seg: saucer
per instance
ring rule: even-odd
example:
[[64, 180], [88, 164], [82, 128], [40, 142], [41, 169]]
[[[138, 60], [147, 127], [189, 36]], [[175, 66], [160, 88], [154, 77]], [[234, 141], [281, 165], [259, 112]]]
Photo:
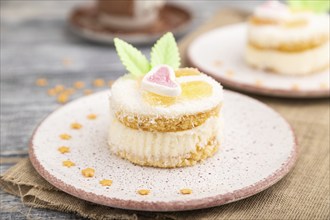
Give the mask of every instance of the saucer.
[[167, 32], [173, 32], [174, 35], [179, 36], [185, 33], [188, 29], [192, 20], [192, 13], [187, 9], [176, 4], [166, 4], [160, 11], [159, 18], [152, 26], [145, 29], [128, 31], [112, 29], [114, 28], [104, 26], [99, 22], [97, 10], [95, 5], [82, 5], [75, 8], [70, 15], [68, 21], [70, 29], [79, 36], [85, 39], [101, 43], [113, 44], [113, 39], [117, 37], [130, 43], [135, 44], [150, 43], [154, 42]]
[[[294, 134], [289, 124], [276, 112], [264, 104], [256, 100], [234, 92], [225, 91], [225, 102], [223, 108], [225, 122], [224, 139], [219, 151], [212, 157], [191, 167], [167, 169], [138, 166], [111, 154], [107, 142], [109, 119], [109, 101], [110, 91], [104, 91], [78, 99], [60, 108], [48, 116], [35, 131], [30, 143], [29, 154], [32, 164], [40, 175], [57, 188], [76, 197], [99, 204], [125, 209], [151, 211], [178, 211], [198, 209], [216, 206], [236, 201], [253, 195], [270, 187], [286, 175], [294, 166], [297, 156], [297, 146]], [[87, 168], [91, 168], [96, 171], [92, 177], [85, 177], [81, 172]], [[105, 186], [99, 183], [104, 179], [113, 181], [111, 186]], [[151, 192], [147, 195], [140, 195], [137, 191], [141, 189], [147, 189]], [[184, 188], [192, 189], [192, 193], [184, 195], [179, 192]], [[72, 122], [77, 125], [72, 128]]]

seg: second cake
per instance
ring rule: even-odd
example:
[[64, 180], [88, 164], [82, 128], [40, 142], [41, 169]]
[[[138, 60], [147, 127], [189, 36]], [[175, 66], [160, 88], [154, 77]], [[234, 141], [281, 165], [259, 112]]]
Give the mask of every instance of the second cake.
[[314, 73], [328, 68], [330, 56], [329, 47], [329, 15], [325, 14], [315, 13], [311, 11], [296, 11], [277, 1], [269, 1], [255, 9], [254, 13], [248, 24], [248, 39], [245, 57], [247, 63], [256, 68], [265, 69], [281, 74], [288, 75], [304, 75]]

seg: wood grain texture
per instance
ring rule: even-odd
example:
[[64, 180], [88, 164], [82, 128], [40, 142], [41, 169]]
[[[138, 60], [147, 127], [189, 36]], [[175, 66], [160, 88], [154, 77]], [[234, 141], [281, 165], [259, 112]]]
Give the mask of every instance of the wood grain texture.
[[[87, 82], [87, 88], [95, 90], [90, 83], [96, 78], [103, 78], [107, 80], [115, 79], [125, 72], [113, 47], [87, 42], [77, 37], [69, 31], [66, 22], [67, 13], [77, 4], [81, 4], [87, 1], [66, 1], [65, 3], [56, 1], [38, 1], [34, 0], [20, 1], [13, 0], [9, 1], [1, 1], [1, 112], [1, 157], [15, 156], [27, 156], [26, 147], [31, 134], [41, 120], [60, 105], [46, 94], [47, 88], [59, 84], [69, 86], [78, 79]], [[192, 30], [210, 16], [223, 5], [229, 4], [229, 2], [205, 1], [194, 1], [193, 5], [188, 1], [180, 1], [179, 4], [187, 5], [195, 14]], [[48, 79], [50, 86], [45, 88], [35, 86], [35, 80], [40, 77], [44, 77]], [[149, 54], [150, 44], [140, 48], [145, 54]], [[79, 97], [83, 94], [78, 92], [73, 98]], [[238, 0], [234, 5], [240, 5]], [[251, 2], [255, 4], [256, 0]]]

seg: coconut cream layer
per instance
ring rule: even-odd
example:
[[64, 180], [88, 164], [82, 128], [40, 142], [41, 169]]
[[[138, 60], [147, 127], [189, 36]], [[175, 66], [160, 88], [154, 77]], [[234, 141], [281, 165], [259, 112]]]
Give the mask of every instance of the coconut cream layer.
[[304, 44], [311, 41], [314, 42], [320, 41], [320, 45], [321, 44], [329, 40], [329, 15], [324, 14], [320, 15], [311, 14], [305, 18], [307, 20], [306, 24], [293, 27], [282, 25], [271, 24], [267, 25], [258, 25], [251, 22], [248, 25], [248, 41], [255, 45], [266, 48], [277, 48], [283, 45], [292, 44]]
[[208, 145], [210, 139], [215, 139], [215, 141], [220, 142], [223, 124], [221, 117], [211, 117], [202, 125], [189, 130], [178, 132], [150, 132], [133, 129], [125, 126], [116, 119], [115, 117], [111, 116], [111, 120], [108, 139], [108, 143], [112, 152], [118, 154], [124, 152], [132, 157], [138, 158], [140, 160], [145, 160], [150, 162], [160, 160], [165, 160], [173, 158], [182, 158], [189, 157], [191, 153], [196, 152], [196, 147], [203, 148]]
[[292, 53], [283, 52], [274, 50], [261, 50], [254, 47], [250, 45], [247, 45], [245, 57], [246, 61], [251, 65], [257, 68], [264, 69], [269, 69], [276, 72], [283, 74], [292, 75], [302, 75], [312, 73], [324, 69], [329, 66], [329, 61], [330, 57], [329, 53], [329, 42], [328, 42], [318, 47], [308, 50], [302, 52]]
[[201, 75], [182, 77], [178, 78], [178, 82], [180, 83], [196, 81], [202, 81], [206, 82], [212, 86], [212, 94], [209, 96], [193, 99], [180, 99], [170, 105], [152, 105], [143, 99], [143, 91], [140, 86], [140, 81], [133, 78], [129, 75], [126, 75], [120, 78], [111, 87], [110, 107], [114, 113], [119, 112], [129, 115], [145, 115], [151, 118], [156, 118], [160, 116], [164, 117], [173, 118], [196, 114], [202, 112], [206, 112], [217, 107], [222, 103], [223, 97], [223, 90], [221, 85], [210, 77], [209, 77], [204, 74], [199, 74]]

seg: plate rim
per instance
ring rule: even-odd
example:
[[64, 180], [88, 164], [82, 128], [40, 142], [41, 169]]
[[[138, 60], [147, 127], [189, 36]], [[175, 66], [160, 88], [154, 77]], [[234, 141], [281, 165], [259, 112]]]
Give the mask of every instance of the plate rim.
[[32, 134], [29, 143], [29, 147], [28, 151], [30, 160], [36, 171], [48, 182], [60, 190], [68, 194], [80, 199], [98, 204], [116, 208], [131, 210], [144, 211], [170, 212], [175, 211], [186, 211], [214, 207], [230, 203], [247, 198], [267, 189], [278, 182], [284, 177], [293, 169], [298, 157], [299, 149], [297, 138], [292, 127], [284, 117], [280, 115], [277, 111], [260, 101], [251, 97], [229, 90], [225, 90], [226, 93], [234, 93], [234, 94], [251, 100], [265, 107], [270, 110], [283, 120], [283, 123], [287, 124], [290, 130], [294, 142], [289, 156], [285, 162], [273, 173], [267, 177], [251, 185], [232, 192], [228, 192], [224, 194], [218, 194], [214, 196], [205, 197], [200, 199], [182, 200], [176, 200], [167, 202], [159, 201], [156, 202], [127, 200], [123, 199], [111, 198], [102, 195], [98, 195], [92, 192], [87, 192], [66, 183], [51, 174], [38, 160], [36, 156], [33, 144], [34, 138], [38, 130], [45, 120], [61, 109], [74, 104], [82, 99], [92, 96], [96, 96], [102, 93], [109, 92], [110, 95], [110, 90], [104, 90], [88, 96], [78, 98], [58, 108], [49, 114], [41, 121]]
[[[326, 98], [330, 97], [330, 89], [324, 90], [326, 89], [312, 90], [307, 91], [299, 90], [274, 89], [266, 87], [258, 87], [251, 84], [238, 82], [222, 76], [213, 71], [208, 71], [198, 65], [196, 61], [192, 57], [192, 48], [195, 43], [201, 38], [211, 34], [221, 29], [230, 27], [235, 26], [244, 26], [248, 23], [244, 22], [238, 22], [240, 23], [230, 24], [226, 25], [212, 29], [196, 37], [189, 45], [187, 49], [187, 62], [192, 66], [196, 67], [204, 73], [214, 78], [220, 82], [224, 85], [228, 87], [239, 91], [252, 93], [255, 94], [275, 97], [294, 98]], [[267, 74], [269, 73], [264, 73]]]

